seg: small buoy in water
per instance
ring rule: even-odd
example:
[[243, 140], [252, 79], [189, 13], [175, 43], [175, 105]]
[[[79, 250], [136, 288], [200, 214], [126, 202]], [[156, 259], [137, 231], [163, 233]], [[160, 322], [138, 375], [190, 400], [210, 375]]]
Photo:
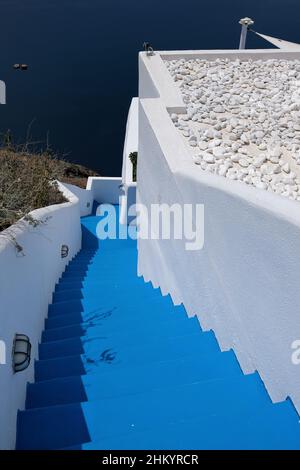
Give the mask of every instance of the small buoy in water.
[[28, 65], [26, 64], [14, 64], [13, 67], [16, 70], [28, 70]]

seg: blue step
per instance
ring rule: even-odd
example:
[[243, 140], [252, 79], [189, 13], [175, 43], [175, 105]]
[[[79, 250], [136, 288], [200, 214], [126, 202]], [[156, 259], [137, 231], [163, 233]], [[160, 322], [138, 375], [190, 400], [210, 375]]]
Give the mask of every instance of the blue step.
[[77, 325], [82, 323], [85, 321], [84, 318], [84, 314], [80, 312], [74, 312], [72, 313], [63, 315], [63, 314], [51, 317], [52, 318], [46, 318], [45, 321], [45, 328], [47, 329], [64, 327], [65, 326]]
[[55, 328], [45, 329], [42, 334], [42, 342], [55, 341], [70, 338], [81, 336], [82, 336], [86, 333], [86, 329], [87, 327], [81, 322], [76, 323], [68, 326], [64, 326], [59, 328]]
[[233, 351], [221, 352], [213, 332], [203, 332], [196, 317], [189, 319], [183, 306], [174, 306], [170, 296], [162, 296], [161, 291], [137, 276], [138, 251], [136, 240], [97, 240], [96, 231], [100, 217], [92, 215], [82, 218], [82, 251], [70, 261], [56, 286], [39, 349], [39, 360], [35, 362], [35, 382], [27, 386], [26, 410], [18, 412], [17, 433], [17, 449], [88, 449], [93, 450], [168, 449], [172, 450], [225, 449], [300, 449], [299, 417], [289, 400], [276, 405], [272, 403], [258, 374], [243, 376]]
[[[130, 281], [122, 283], [118, 282], [102, 282], [100, 281], [91, 285], [86, 285], [82, 288], [78, 287], [76, 288], [59, 291], [54, 293], [53, 298], [53, 303], [70, 300], [77, 299], [90, 298], [98, 295], [104, 291], [106, 296], [115, 294], [116, 289], [121, 295], [121, 292], [125, 293], [130, 290], [132, 291], [140, 287], [142, 281], [137, 278], [133, 281], [129, 280]], [[147, 290], [151, 290], [150, 284], [147, 288], [145, 285], [145, 294]]]
[[106, 348], [102, 349], [96, 344], [86, 344], [86, 354], [82, 355], [67, 356], [50, 359], [40, 360], [35, 363], [35, 381], [47, 380], [58, 377], [77, 375], [83, 375], [95, 371], [104, 371], [115, 370], [125, 367], [169, 360], [183, 358], [192, 354], [200, 356], [202, 360], [209, 354], [215, 354], [219, 352], [218, 346], [214, 336], [212, 333], [190, 335], [185, 337], [165, 338], [162, 341], [160, 337], [154, 342], [145, 345], [145, 347], [132, 345], [114, 350], [113, 345], [108, 342]]
[[[85, 280], [70, 280], [62, 282], [62, 281], [58, 284], [57, 284], [55, 289], [55, 293], [61, 292], [65, 292], [67, 290], [74, 290], [85, 291], [86, 288], [97, 286], [104, 289], [106, 288], [106, 286], [111, 284], [111, 281], [101, 280], [88, 278]], [[125, 284], [127, 287], [132, 286], [136, 286], [143, 282], [140, 278], [133, 278], [135, 279], [128, 278], [125, 282], [118, 280], [112, 282], [114, 285], [122, 287]], [[145, 284], [145, 286], [150, 285], [151, 284]]]
[[[155, 390], [144, 393], [86, 402], [80, 404], [72, 404], [33, 409], [19, 412], [18, 417], [19, 432], [17, 442], [17, 449], [52, 449], [74, 445], [90, 441], [95, 442], [130, 432], [133, 428], [137, 432], [149, 429], [158, 434], [164, 434], [164, 427], [172, 422], [210, 416], [219, 418], [218, 422], [222, 425], [222, 419], [232, 417], [242, 417], [246, 420], [255, 415], [262, 418], [267, 410], [273, 406], [256, 373], [249, 376], [196, 383], [169, 389]], [[39, 429], [38, 433], [29, 432], [31, 428]], [[298, 435], [300, 438], [300, 427], [298, 423]], [[229, 429], [223, 429], [223, 433], [227, 434]]]
[[137, 450], [171, 450], [175, 451], [208, 450], [299, 450], [299, 425], [295, 416], [295, 411], [291, 409], [289, 404], [285, 402], [274, 405], [275, 411], [271, 407], [261, 416], [257, 413], [246, 417], [233, 415], [229, 416], [202, 416], [200, 420], [182, 420], [164, 426], [164, 432], [156, 432], [152, 429], [136, 432], [133, 428], [130, 432], [97, 441], [89, 442], [67, 448], [63, 450], [101, 450], [120, 451], [132, 449]]
[[173, 317], [180, 315], [186, 317], [185, 311], [179, 306], [174, 309], [169, 308], [166, 303], [165, 307], [160, 303], [156, 304], [152, 302], [147, 304], [147, 309], [145, 308], [147, 315], [145, 315], [140, 305], [125, 308], [114, 306], [108, 306], [104, 305], [98, 308], [91, 308], [83, 312], [77, 311], [71, 311], [64, 314], [60, 312], [46, 320], [47, 327], [62, 326], [61, 319], [67, 326], [76, 314], [76, 319], [80, 319], [80, 323], [109, 324], [120, 322], [120, 326], [125, 321], [127, 324], [127, 328], [134, 328], [135, 321], [139, 322], [143, 320], [147, 323], [160, 322], [165, 321], [166, 318]]
[[137, 272], [137, 265], [134, 263], [129, 265], [126, 263], [116, 261], [112, 261], [108, 258], [109, 259], [100, 259], [95, 259], [88, 262], [82, 262], [78, 263], [72, 262], [65, 267], [65, 273], [69, 273], [73, 271], [76, 272], [97, 272], [97, 274], [113, 272], [117, 275], [119, 271], [131, 273], [136, 276]]
[[73, 280], [84, 279], [89, 276], [93, 276], [99, 279], [109, 279], [122, 278], [122, 276], [131, 276], [132, 278], [136, 276], [136, 269], [130, 269], [132, 270], [127, 269], [122, 271], [115, 268], [116, 272], [114, 272], [114, 269], [110, 266], [108, 270], [104, 265], [100, 268], [96, 266], [92, 266], [90, 269], [84, 268], [72, 268], [66, 270], [61, 276], [61, 280], [64, 281]]
[[44, 330], [42, 336], [42, 343], [46, 343], [50, 341], [55, 341], [78, 337], [86, 337], [98, 335], [110, 335], [113, 333], [115, 339], [116, 333], [120, 336], [120, 340], [125, 336], [131, 340], [136, 337], [141, 337], [157, 335], [169, 336], [181, 333], [185, 327], [185, 332], [198, 331], [200, 330], [199, 322], [196, 317], [189, 319], [182, 315], [177, 315], [173, 317], [169, 316], [160, 322], [146, 321], [135, 321], [134, 329], [128, 330], [128, 323], [126, 318], [116, 324], [102, 323], [98, 324], [92, 323], [84, 323], [58, 328]]
[[[127, 268], [133, 268], [135, 267], [134, 263], [128, 263], [126, 259], [120, 255], [119, 251], [115, 252], [107, 252], [106, 255], [103, 251], [99, 250], [93, 257], [89, 256], [80, 258], [78, 256], [69, 261], [68, 266], [77, 265], [93, 264], [97, 263], [99, 266], [106, 265], [113, 265], [122, 266], [126, 269]], [[137, 251], [131, 251], [131, 259], [137, 259]]]
[[71, 356], [57, 359], [53, 359], [45, 361], [35, 361], [35, 380], [36, 382], [44, 380], [47, 380], [58, 377], [66, 377], [71, 376], [82, 375], [86, 374], [88, 364], [85, 358], [79, 355], [75, 356]]
[[140, 366], [131, 366], [108, 373], [100, 373], [96, 371], [92, 374], [81, 376], [64, 377], [28, 385], [26, 408], [36, 408], [55, 405], [81, 402], [132, 394], [158, 389], [213, 379], [240, 376], [241, 371], [233, 351], [210, 356], [208, 360], [204, 361], [199, 358], [192, 356], [183, 359], [171, 360], [158, 363], [152, 363]]
[[[169, 297], [161, 297], [159, 291], [152, 292], [151, 290], [140, 292], [139, 290], [134, 292], [127, 290], [120, 292], [117, 288], [107, 292], [101, 292], [97, 295], [89, 296], [89, 298], [79, 299], [57, 302], [49, 306], [49, 317], [57, 315], [78, 312], [89, 312], [98, 309], [103, 311], [114, 308], [135, 310], [139, 311], [143, 309], [146, 310], [159, 308], [159, 305], [164, 305], [164, 308], [171, 308], [171, 301]], [[134, 295], [134, 302], [132, 302], [132, 298]]]
[[[187, 317], [183, 307], [177, 306], [173, 309], [163, 308], [158, 309], [150, 308], [150, 313], [144, 316], [140, 308], [132, 308], [128, 310], [129, 306], [124, 312], [124, 308], [104, 309], [92, 309], [88, 312], [71, 312], [71, 313], [55, 315], [45, 320], [45, 325], [46, 329], [58, 328], [82, 323], [95, 324], [102, 323], [103, 325], [104, 319], [108, 324], [108, 318], [110, 323], [114, 323], [117, 322], [120, 326], [120, 328], [127, 328], [131, 322], [133, 328], [134, 327], [141, 322], [146, 325], [159, 321], [163, 321], [167, 318], [182, 316]], [[126, 325], [122, 324], [126, 321]], [[159, 328], [159, 323], [156, 323]]]
[[[147, 348], [148, 344], [154, 347], [159, 348], [162, 341], [169, 337], [181, 339], [183, 329], [185, 337], [199, 332], [199, 326], [188, 321], [184, 329], [177, 326], [168, 328], [161, 329], [158, 333], [154, 331], [152, 336], [146, 331], [124, 334], [124, 330], [108, 334], [101, 330], [101, 326], [89, 329], [85, 334], [79, 337], [75, 337], [54, 341], [44, 342], [39, 345], [39, 356], [40, 360], [49, 359], [53, 358], [81, 354], [89, 354], [92, 350], [92, 346], [101, 350], [110, 349], [117, 350], [135, 343], [135, 346], [142, 345]], [[210, 333], [202, 333], [202, 335], [207, 335]]]
[[[24, 415], [24, 412], [19, 412], [17, 420], [17, 431], [16, 450], [41, 450], [56, 449], [62, 446], [69, 446], [75, 443], [86, 442], [90, 441], [90, 436], [83, 412], [81, 408], [81, 404], [72, 404], [72, 405], [44, 408], [31, 410], [31, 415]], [[44, 422], [46, 415], [43, 411], [48, 412], [48, 423]], [[37, 436], [30, 438], [26, 433]], [[60, 417], [58, 421], [58, 413]], [[53, 429], [57, 426], [56, 430]], [[44, 429], [41, 428], [43, 425]]]

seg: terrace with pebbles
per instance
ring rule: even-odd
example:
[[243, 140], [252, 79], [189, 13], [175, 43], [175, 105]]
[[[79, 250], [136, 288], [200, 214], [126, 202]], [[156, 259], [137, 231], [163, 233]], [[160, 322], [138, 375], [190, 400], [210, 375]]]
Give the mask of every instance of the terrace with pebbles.
[[232, 180], [236, 180], [300, 202], [300, 60], [247, 60], [247, 61], [220, 59], [209, 61], [201, 59], [180, 59], [166, 61], [167, 68], [180, 89], [187, 108], [187, 114], [172, 114], [171, 119], [180, 132], [196, 163], [202, 170], [211, 172]]

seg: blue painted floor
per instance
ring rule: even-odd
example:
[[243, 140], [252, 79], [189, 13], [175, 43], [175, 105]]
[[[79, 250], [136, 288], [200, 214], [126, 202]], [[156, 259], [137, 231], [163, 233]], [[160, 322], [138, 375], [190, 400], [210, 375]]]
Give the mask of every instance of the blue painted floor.
[[300, 432], [299, 417], [289, 400], [273, 405], [257, 373], [244, 377], [232, 351], [221, 353], [213, 333], [202, 331], [196, 317], [189, 320], [183, 307], [174, 307], [169, 296], [163, 297], [158, 289], [154, 289], [136, 276], [137, 256], [136, 242], [132, 240], [116, 240], [98, 241], [95, 235], [99, 217], [91, 216], [82, 219], [83, 247], [75, 259], [71, 261], [56, 288], [46, 321], [35, 369], [35, 383], [28, 385], [25, 411], [19, 411], [17, 429], [17, 449], [239, 449], [300, 449]]

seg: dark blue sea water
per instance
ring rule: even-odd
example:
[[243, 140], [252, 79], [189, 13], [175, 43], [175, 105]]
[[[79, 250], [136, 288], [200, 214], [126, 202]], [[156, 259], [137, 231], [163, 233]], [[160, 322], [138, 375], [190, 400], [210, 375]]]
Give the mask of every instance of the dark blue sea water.
[[[148, 1], [137, 0], [0, 0], [0, 78], [7, 84], [7, 105], [0, 107], [0, 131], [10, 129], [18, 143], [29, 139], [46, 143], [48, 137], [50, 145], [70, 161], [79, 162], [100, 171], [102, 175], [120, 175], [123, 142], [128, 108], [132, 96], [137, 95], [137, 56], [143, 42], [150, 41], [156, 49], [197, 49], [234, 48], [238, 47], [240, 28], [238, 21], [241, 17], [250, 16], [256, 20], [254, 27], [258, 31], [300, 43], [300, 1], [296, 0], [155, 0]], [[248, 47], [269, 47], [264, 41], [250, 34]], [[15, 71], [11, 68], [14, 63], [28, 63], [30, 68], [27, 72]]]

